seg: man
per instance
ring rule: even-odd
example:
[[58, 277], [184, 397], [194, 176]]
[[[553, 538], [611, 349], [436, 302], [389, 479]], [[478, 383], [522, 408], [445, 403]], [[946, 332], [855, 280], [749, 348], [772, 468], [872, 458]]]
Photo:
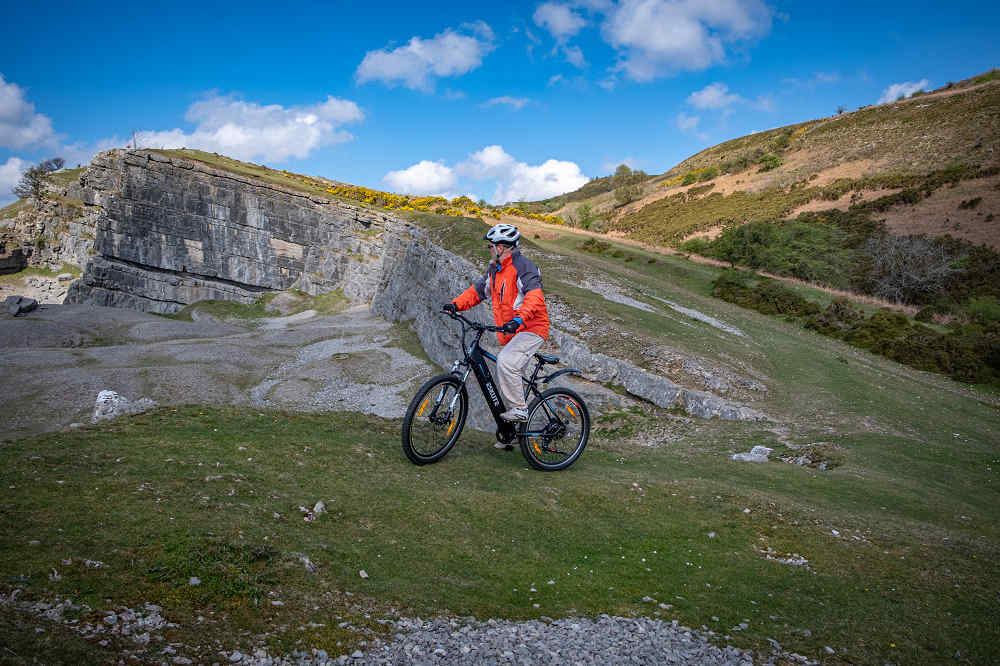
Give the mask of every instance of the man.
[[527, 421], [527, 410], [521, 376], [524, 367], [548, 336], [549, 322], [539, 269], [517, 249], [520, 233], [514, 225], [498, 224], [489, 229], [484, 238], [488, 243], [492, 259], [485, 275], [442, 309], [453, 313], [474, 307], [490, 295], [495, 324], [504, 330], [496, 334], [502, 349], [497, 357], [498, 379], [502, 396], [509, 409], [500, 416], [509, 421]]

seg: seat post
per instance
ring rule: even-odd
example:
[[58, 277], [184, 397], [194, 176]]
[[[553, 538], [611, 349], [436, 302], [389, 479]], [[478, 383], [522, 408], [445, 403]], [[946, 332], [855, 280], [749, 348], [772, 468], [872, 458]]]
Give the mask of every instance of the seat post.
[[537, 378], [537, 376], [543, 364], [542, 360], [539, 357], [535, 356], [536, 365], [531, 377], [531, 383], [534, 384]]

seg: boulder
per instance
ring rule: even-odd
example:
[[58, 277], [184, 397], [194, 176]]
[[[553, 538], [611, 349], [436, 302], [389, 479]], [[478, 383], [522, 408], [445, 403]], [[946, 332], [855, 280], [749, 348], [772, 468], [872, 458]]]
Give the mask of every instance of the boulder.
[[96, 400], [94, 413], [91, 420], [92, 423], [115, 418], [124, 415], [140, 413], [156, 406], [156, 402], [148, 398], [142, 398], [135, 401], [131, 401], [114, 391], [104, 390], [99, 393]]
[[757, 462], [768, 462], [769, 458], [767, 457], [774, 451], [771, 448], [759, 445], [753, 447], [750, 452], [737, 453], [732, 456], [732, 459], [736, 461]]
[[8, 313], [14, 316], [22, 315], [30, 312], [36, 309], [38, 305], [38, 301], [34, 299], [18, 295], [13, 295], [6, 298], [5, 305]]

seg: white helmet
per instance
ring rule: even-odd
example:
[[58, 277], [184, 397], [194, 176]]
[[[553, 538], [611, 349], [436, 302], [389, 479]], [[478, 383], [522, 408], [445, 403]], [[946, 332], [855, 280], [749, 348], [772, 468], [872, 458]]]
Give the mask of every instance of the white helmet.
[[510, 224], [502, 223], [492, 226], [485, 235], [484, 239], [492, 243], [502, 243], [517, 246], [520, 235], [518, 228]]

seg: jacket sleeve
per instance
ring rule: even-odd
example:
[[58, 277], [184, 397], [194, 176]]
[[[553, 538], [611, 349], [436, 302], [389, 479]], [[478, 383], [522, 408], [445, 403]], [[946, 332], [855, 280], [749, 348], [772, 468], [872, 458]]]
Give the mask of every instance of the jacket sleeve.
[[471, 308], [478, 304], [485, 299], [485, 290], [487, 275], [480, 278], [461, 294], [452, 301], [457, 307], [459, 311], [463, 311]]
[[534, 317], [538, 311], [542, 309], [545, 305], [544, 296], [541, 287], [525, 292], [523, 301], [520, 308], [515, 314], [520, 317], [524, 321], [528, 321]]

